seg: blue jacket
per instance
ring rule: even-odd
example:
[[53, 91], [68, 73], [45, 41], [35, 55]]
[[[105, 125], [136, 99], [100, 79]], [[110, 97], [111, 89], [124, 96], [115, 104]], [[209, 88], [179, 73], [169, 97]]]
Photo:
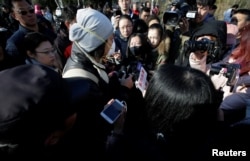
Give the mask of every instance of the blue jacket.
[[[33, 32], [32, 30], [28, 29], [21, 25], [19, 25], [19, 29], [7, 40], [5, 51], [6, 50], [7, 57], [10, 58], [11, 64], [14, 66], [25, 64], [26, 53], [25, 52], [25, 48], [23, 44], [24, 38], [27, 33], [32, 32]], [[43, 27], [44, 26], [39, 25], [39, 32], [44, 34], [49, 37], [53, 42], [56, 37], [56, 34], [52, 31]]]

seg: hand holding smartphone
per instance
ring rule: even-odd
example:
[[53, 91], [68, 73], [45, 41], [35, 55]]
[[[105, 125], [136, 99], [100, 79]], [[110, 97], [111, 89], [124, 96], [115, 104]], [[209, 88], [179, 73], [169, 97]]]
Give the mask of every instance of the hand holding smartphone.
[[126, 104], [125, 104], [117, 99], [115, 99], [113, 100], [106, 105], [106, 109], [105, 107], [100, 114], [108, 123], [113, 124], [120, 116], [125, 109], [126, 111]]

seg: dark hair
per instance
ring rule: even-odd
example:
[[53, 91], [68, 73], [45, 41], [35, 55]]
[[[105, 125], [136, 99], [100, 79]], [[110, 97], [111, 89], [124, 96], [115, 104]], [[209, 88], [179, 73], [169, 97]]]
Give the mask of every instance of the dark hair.
[[217, 4], [216, 6], [215, 4], [211, 6], [211, 9], [216, 10], [217, 8]]
[[148, 30], [148, 26], [144, 20], [140, 19], [136, 19], [135, 21], [134, 19], [133, 26], [133, 33], [146, 33]]
[[[19, 2], [24, 0], [4, 0], [4, 4], [11, 10], [9, 11], [14, 11], [12, 10], [14, 6], [13, 7], [13, 2]], [[28, 4], [32, 5], [32, 2], [29, 0], [25, 0]]]
[[77, 7], [73, 5], [68, 5], [70, 6], [66, 6], [64, 9], [63, 7], [62, 16], [63, 21], [67, 21], [72, 22], [76, 17], [77, 11]]
[[211, 6], [215, 4], [216, 0], [196, 0], [196, 2], [198, 5], [205, 6]]
[[250, 9], [239, 9], [235, 10], [233, 14], [240, 13], [238, 14], [243, 14], [247, 16], [247, 21], [250, 21]]
[[[61, 22], [60, 24], [60, 28], [58, 29], [63, 31], [63, 32], [68, 34], [68, 27], [64, 24], [66, 23], [62, 23], [64, 22], [67, 21], [71, 23], [72, 22], [73, 22], [76, 17], [77, 11], [77, 7], [72, 5], [68, 5], [70, 6], [65, 6], [67, 7], [63, 8], [62, 12], [62, 16], [61, 17], [63, 22]], [[57, 32], [59, 32], [58, 30]]]
[[107, 39], [105, 43], [103, 43], [97, 47], [97, 48], [90, 52], [88, 54], [96, 58], [102, 58], [104, 54], [105, 44], [106, 46], [107, 41]]
[[118, 25], [119, 27], [119, 22], [124, 19], [125, 19], [129, 20], [133, 25], [133, 21], [132, 18], [128, 15], [121, 15], [119, 20]]
[[149, 83], [145, 97], [146, 107], [146, 115], [150, 125], [154, 132], [158, 132], [165, 133], [178, 130], [182, 130], [186, 128], [190, 128], [201, 125], [208, 129], [207, 124], [209, 125], [213, 123], [217, 120], [217, 111], [222, 100], [222, 95], [218, 95], [218, 93], [213, 84], [210, 78], [204, 73], [198, 70], [186, 67], [177, 66], [169, 64], [163, 64], [155, 72], [152, 78]]
[[145, 35], [142, 33], [133, 33], [129, 38], [127, 48], [127, 53], [126, 53], [128, 58], [129, 58], [133, 55], [132, 54], [129, 49], [130, 45], [131, 39], [138, 36], [140, 38], [142, 46], [141, 44], [142, 48], [143, 46], [141, 54], [144, 54], [139, 56], [143, 59], [145, 59], [145, 58], [147, 54], [150, 50], [150, 45], [149, 45], [147, 40], [146, 35]]
[[48, 37], [45, 35], [41, 33], [37, 32], [32, 32], [27, 34], [26, 33], [24, 40], [24, 45], [25, 51], [29, 51], [33, 53], [35, 53], [36, 48], [43, 42], [48, 41], [53, 45], [53, 41], [50, 40], [49, 37]]
[[150, 8], [146, 7], [145, 7], [141, 8], [141, 9], [140, 13], [145, 12], [149, 12], [150, 14]]
[[149, 26], [148, 30], [153, 29], [157, 29], [160, 34], [160, 37], [162, 41], [164, 31], [162, 26], [160, 25], [162, 24], [151, 24], [153, 25]]
[[150, 21], [155, 20], [156, 20], [160, 23], [159, 24], [161, 23], [160, 18], [156, 15], [150, 15], [148, 18], [146, 23], [147, 23], [148, 26], [150, 22]]
[[240, 6], [238, 4], [234, 4], [231, 8], [236, 8], [236, 9]]

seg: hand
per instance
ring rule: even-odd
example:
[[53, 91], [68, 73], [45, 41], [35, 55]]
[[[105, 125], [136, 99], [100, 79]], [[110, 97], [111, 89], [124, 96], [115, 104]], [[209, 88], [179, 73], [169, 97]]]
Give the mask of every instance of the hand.
[[122, 78], [118, 80], [120, 80], [120, 83], [121, 85], [126, 87], [130, 89], [134, 86], [134, 83], [132, 77], [134, 76], [131, 74], [128, 75], [130, 76], [126, 78], [126, 74], [123, 74]]
[[[123, 128], [126, 117], [127, 108], [127, 104], [125, 102], [121, 102], [124, 104], [124, 107], [122, 108], [122, 112], [118, 119], [114, 122], [114, 127], [113, 132], [117, 134], [122, 134], [123, 132]], [[107, 107], [115, 101], [116, 100], [112, 99], [103, 107], [105, 108]]]
[[186, 18], [182, 18], [180, 23], [179, 24], [180, 30], [182, 34], [187, 33], [189, 30], [189, 23], [187, 19]]
[[116, 15], [115, 18], [114, 23], [114, 27], [115, 29], [119, 27], [118, 24], [120, 17], [120, 15]]
[[224, 69], [222, 68], [219, 74], [214, 74], [216, 75], [211, 76], [211, 79], [213, 83], [214, 84], [216, 89], [220, 89], [221, 88], [222, 89], [225, 85], [226, 87], [226, 83], [228, 79], [228, 78], [223, 75], [224, 73]]
[[112, 56], [117, 60], [121, 60], [121, 54], [119, 49], [118, 52], [113, 53]]

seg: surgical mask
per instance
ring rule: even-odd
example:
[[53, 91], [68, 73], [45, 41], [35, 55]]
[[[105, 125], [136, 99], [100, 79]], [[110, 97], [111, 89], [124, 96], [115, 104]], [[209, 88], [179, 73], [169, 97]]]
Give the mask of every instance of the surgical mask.
[[137, 56], [143, 55], [142, 54], [142, 47], [140, 46], [135, 46], [133, 47], [129, 47], [129, 49], [132, 55]]
[[107, 55], [108, 56], [110, 56], [114, 54], [115, 52], [115, 41], [113, 40], [111, 47]]

